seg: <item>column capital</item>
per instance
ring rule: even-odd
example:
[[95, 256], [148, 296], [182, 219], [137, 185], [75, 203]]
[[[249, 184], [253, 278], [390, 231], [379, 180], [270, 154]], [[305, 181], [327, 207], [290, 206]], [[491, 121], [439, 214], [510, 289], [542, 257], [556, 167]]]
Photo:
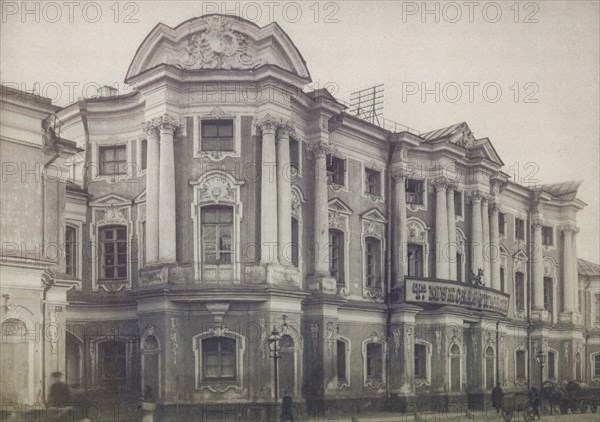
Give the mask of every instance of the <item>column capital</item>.
[[399, 165], [401, 166], [392, 169], [391, 174], [391, 178], [396, 182], [402, 182], [412, 174], [406, 169], [405, 169], [403, 165]]
[[534, 217], [531, 223], [534, 230], [541, 230], [544, 224], [544, 221], [539, 217]]
[[183, 124], [181, 120], [169, 114], [166, 113], [161, 116], [153, 118], [146, 122], [142, 123], [142, 128], [147, 134], [151, 134], [153, 130], [157, 129], [161, 131], [170, 131], [174, 133], [179, 128], [183, 127]]
[[313, 142], [307, 144], [307, 150], [316, 158], [323, 157], [327, 154], [332, 154], [336, 152], [336, 147], [324, 141], [320, 140], [319, 141]]
[[472, 190], [467, 193], [467, 196], [470, 198], [471, 202], [482, 202], [484, 199], [487, 200], [487, 197], [482, 191], [478, 190]]
[[444, 177], [438, 177], [432, 183], [436, 190], [436, 192], [443, 190], [446, 190], [448, 187], [448, 183], [446, 178]]
[[294, 133], [295, 133], [295, 125], [293, 121], [291, 120], [282, 120], [276, 130], [277, 140], [281, 139], [288, 138]]
[[275, 134], [281, 126], [286, 126], [285, 122], [287, 122], [284, 118], [274, 115], [270, 113], [266, 113], [262, 115], [255, 117], [253, 123], [254, 128], [258, 131], [262, 132], [262, 134]]
[[491, 214], [496, 214], [500, 212], [501, 212], [502, 208], [501, 207], [501, 203], [497, 200], [499, 199], [493, 199], [495, 200], [490, 200], [490, 202], [488, 206], [488, 210], [490, 213]]
[[577, 233], [581, 230], [578, 227], [573, 224], [565, 224], [561, 226], [560, 225], [560, 230], [564, 232], [565, 234], [568, 233]]

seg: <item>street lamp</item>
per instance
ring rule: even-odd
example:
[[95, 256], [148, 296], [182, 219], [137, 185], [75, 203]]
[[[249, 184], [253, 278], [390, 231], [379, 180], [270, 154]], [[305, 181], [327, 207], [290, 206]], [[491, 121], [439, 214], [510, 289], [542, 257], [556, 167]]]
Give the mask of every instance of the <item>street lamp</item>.
[[268, 340], [271, 358], [273, 358], [274, 362], [274, 376], [275, 396], [275, 400], [278, 404], [279, 387], [278, 372], [278, 360], [280, 356], [281, 345], [281, 341], [282, 337], [276, 327], [274, 326], [270, 336], [269, 336]]
[[540, 369], [540, 388], [542, 387], [543, 381], [543, 370], [546, 357], [545, 353], [541, 350], [539, 350], [535, 357], [538, 365]]

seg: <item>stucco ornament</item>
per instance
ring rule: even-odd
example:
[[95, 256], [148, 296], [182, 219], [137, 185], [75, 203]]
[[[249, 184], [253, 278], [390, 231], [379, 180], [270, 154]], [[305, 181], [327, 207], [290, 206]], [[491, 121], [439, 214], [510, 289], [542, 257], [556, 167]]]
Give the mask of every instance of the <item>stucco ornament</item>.
[[128, 222], [127, 218], [123, 214], [126, 209], [113, 206], [109, 206], [104, 212], [102, 219], [100, 222], [105, 223], [126, 223]]
[[206, 30], [188, 37], [188, 44], [185, 48], [184, 59], [174, 59], [173, 64], [181, 68], [190, 70], [205, 69], [250, 69], [262, 65], [263, 61], [256, 58], [256, 51], [251, 41], [243, 34], [232, 29], [231, 20], [220, 16], [211, 16], [206, 18], [207, 28]]
[[212, 203], [229, 202], [233, 201], [234, 192], [230, 183], [226, 178], [218, 175], [215, 175], [204, 182], [200, 190], [200, 202], [210, 202]]

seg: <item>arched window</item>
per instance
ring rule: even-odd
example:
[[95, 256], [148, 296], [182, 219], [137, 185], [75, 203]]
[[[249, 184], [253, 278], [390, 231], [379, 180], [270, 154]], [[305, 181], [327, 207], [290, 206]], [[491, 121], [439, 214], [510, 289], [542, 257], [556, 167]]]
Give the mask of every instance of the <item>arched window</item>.
[[160, 398], [160, 363], [159, 359], [160, 355], [160, 347], [157, 338], [152, 335], [148, 335], [145, 339], [142, 345], [142, 392], [150, 395], [152, 399], [156, 400]]
[[126, 226], [120, 226], [104, 226], [99, 229], [101, 254], [99, 274], [101, 280], [115, 280], [127, 278], [127, 260], [128, 256], [127, 243], [127, 230]]
[[456, 392], [461, 391], [462, 387], [462, 382], [461, 373], [462, 369], [461, 360], [461, 352], [460, 348], [457, 344], [453, 344], [450, 348], [449, 354], [450, 356], [450, 391]]
[[423, 246], [416, 244], [408, 244], [407, 250], [408, 260], [408, 275], [415, 277], [423, 277]]
[[520, 272], [515, 272], [515, 305], [516, 311], [525, 311], [525, 280], [524, 273]]
[[127, 362], [126, 343], [122, 341], [106, 341], [99, 344], [99, 380], [102, 382], [107, 382], [111, 383], [115, 382], [119, 383], [126, 380], [127, 376]]
[[495, 385], [495, 356], [493, 348], [490, 346], [488, 346], [485, 351], [485, 380], [486, 390], [491, 390]]
[[226, 337], [211, 337], [202, 340], [202, 364], [203, 372], [202, 376], [203, 380], [220, 380], [224, 379], [235, 380], [236, 376], [236, 340]]
[[378, 238], [372, 237], [367, 237], [365, 240], [365, 259], [366, 281], [366, 288], [381, 288], [381, 242]]
[[330, 275], [336, 280], [338, 287], [345, 287], [345, 273], [344, 271], [345, 267], [344, 244], [344, 234], [341, 230], [333, 229], [329, 229], [329, 265]]

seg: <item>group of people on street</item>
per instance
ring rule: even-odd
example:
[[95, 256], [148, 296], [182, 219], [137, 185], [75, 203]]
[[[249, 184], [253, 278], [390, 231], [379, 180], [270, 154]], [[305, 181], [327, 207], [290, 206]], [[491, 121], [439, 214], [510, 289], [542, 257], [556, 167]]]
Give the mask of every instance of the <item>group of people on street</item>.
[[[540, 411], [540, 407], [542, 403], [542, 398], [541, 396], [535, 387], [531, 387], [529, 394], [529, 402], [532, 408], [534, 414], [534, 418], [541, 419]], [[491, 398], [492, 404], [498, 413], [502, 412], [504, 393], [499, 382], [497, 384], [492, 390], [491, 394]]]

